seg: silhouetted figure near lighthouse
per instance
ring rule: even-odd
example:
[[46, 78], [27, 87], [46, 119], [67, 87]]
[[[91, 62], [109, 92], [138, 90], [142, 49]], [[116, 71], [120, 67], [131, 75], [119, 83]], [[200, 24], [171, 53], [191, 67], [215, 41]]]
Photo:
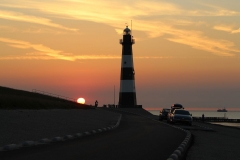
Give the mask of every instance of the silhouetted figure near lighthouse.
[[95, 107], [98, 107], [98, 101], [96, 99], [95, 103]]
[[122, 52], [121, 71], [121, 80], [120, 84], [119, 103], [119, 108], [129, 108], [142, 107], [139, 105], [138, 107], [136, 98], [135, 79], [135, 74], [133, 62], [132, 46], [135, 42], [131, 34], [131, 30], [130, 30], [127, 25], [123, 32], [123, 39], [120, 39], [120, 44], [122, 44]]

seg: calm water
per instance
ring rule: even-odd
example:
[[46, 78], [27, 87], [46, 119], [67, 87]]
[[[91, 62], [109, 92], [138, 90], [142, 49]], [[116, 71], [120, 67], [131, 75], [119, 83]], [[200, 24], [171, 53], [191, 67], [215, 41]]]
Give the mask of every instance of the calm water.
[[[224, 117], [224, 116], [228, 118], [229, 119], [240, 119], [240, 114], [239, 110], [237, 113], [237, 111], [233, 112], [229, 111], [230, 112], [225, 112], [209, 111], [190, 111], [190, 113], [191, 113], [193, 117], [201, 117], [203, 113], [205, 117]], [[159, 115], [159, 110], [152, 110], [150, 111], [149, 112], [155, 115]]]

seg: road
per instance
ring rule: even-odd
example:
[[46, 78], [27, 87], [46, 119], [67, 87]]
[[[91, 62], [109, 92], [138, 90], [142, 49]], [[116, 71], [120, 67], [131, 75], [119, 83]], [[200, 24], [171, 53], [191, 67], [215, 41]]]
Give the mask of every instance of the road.
[[206, 131], [205, 129], [201, 130], [190, 130], [190, 131], [194, 137], [194, 139], [193, 146], [189, 149], [188, 154], [186, 159], [189, 160], [219, 160], [236, 159], [240, 159], [239, 145], [240, 143], [240, 129], [236, 128], [227, 127], [198, 122], [195, 122], [192, 124], [206, 128]]
[[149, 159], [147, 160], [163, 159], [167, 159], [185, 138], [186, 133], [180, 130], [171, 127], [162, 123], [155, 121], [139, 116], [127, 113], [122, 113], [122, 119], [119, 127], [111, 131], [88, 136], [82, 138], [69, 141], [54, 143], [47, 145], [39, 146], [28, 148], [23, 148], [18, 150], [5, 152], [0, 152], [0, 159], [3, 160], [50, 160], [56, 159], [60, 160], [64, 160], [66, 159], [70, 160], [89, 159], [120, 160], [127, 160], [129, 159], [134, 160]]

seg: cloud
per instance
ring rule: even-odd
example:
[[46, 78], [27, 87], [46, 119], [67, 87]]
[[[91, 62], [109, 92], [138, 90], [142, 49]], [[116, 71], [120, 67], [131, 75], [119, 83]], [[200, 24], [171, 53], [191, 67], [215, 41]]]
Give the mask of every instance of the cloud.
[[207, 16], [222, 17], [239, 16], [240, 16], [240, 13], [238, 7], [237, 7], [240, 3], [237, 1], [229, 3], [230, 2], [224, 1], [215, 1], [204, 0], [196, 2], [192, 3], [194, 6], [191, 7], [196, 7], [196, 9], [190, 11], [192, 12], [194, 16]]
[[201, 32], [190, 31], [178, 30], [174, 30], [176, 31], [171, 30], [169, 34], [170, 34], [174, 37], [170, 38], [166, 38], [170, 41], [186, 45], [191, 46], [191, 47], [196, 49], [205, 51], [221, 56], [234, 56], [236, 52], [237, 53], [240, 53], [240, 51], [239, 49], [235, 49], [235, 44], [232, 42], [225, 40], [213, 39], [203, 35]]
[[210, 17], [214, 16], [217, 17], [221, 16], [226, 17], [235, 16], [239, 16], [240, 14], [240, 12], [234, 11], [223, 9], [219, 9], [221, 8], [214, 10], [213, 11], [203, 10], [194, 10], [185, 12], [186, 14], [186, 16], [203, 16]]
[[48, 60], [55, 59], [47, 56], [40, 56], [42, 57], [38, 56], [6, 56], [4, 57], [0, 57], [0, 60]]
[[[192, 2], [190, 7], [183, 2], [179, 3], [180, 2], [168, 1], [145, 1], [141, 0], [137, 1], [103, 1], [93, 0], [89, 1], [71, 0], [59, 0], [45, 1], [47, 0], [40, 1], [34, 0], [26, 2], [21, 0], [16, 1], [14, 0], [9, 0], [4, 3], [0, 2], [0, 6], [10, 8], [20, 8], [23, 6], [25, 14], [9, 11], [0, 11], [0, 18], [6, 19], [40, 24], [57, 28], [62, 29], [76, 31], [74, 28], [68, 28], [58, 24], [54, 23], [49, 19], [44, 18], [37, 16], [27, 15], [29, 9], [34, 10], [35, 14], [74, 20], [83, 20], [106, 24], [113, 27], [117, 33], [122, 33], [122, 28], [118, 28], [133, 19], [134, 26], [133, 24], [134, 30], [143, 32], [147, 34], [149, 38], [159, 37], [164, 35], [168, 36], [168, 40], [172, 42], [184, 44], [196, 49], [207, 51], [207, 52], [222, 56], [232, 56], [240, 50], [234, 49], [235, 45], [234, 43], [227, 40], [221, 40], [208, 37], [204, 35], [204, 31], [180, 29], [181, 26], [189, 26], [191, 27], [208, 23], [203, 21], [196, 22], [195, 17], [219, 17], [240, 16], [240, 12], [214, 5], [210, 5], [206, 2], [205, 4], [203, 3]], [[221, 28], [215, 25], [214, 29], [231, 32], [226, 28]], [[239, 33], [240, 29], [236, 30], [232, 30], [231, 33]]]
[[16, 28], [11, 26], [1, 25], [0, 26], [0, 32], [12, 32], [16, 31]]
[[232, 32], [232, 26], [228, 26], [222, 25], [220, 26], [214, 26], [213, 29], [227, 32]]
[[240, 33], [240, 28], [236, 29], [238, 30], [233, 30], [232, 33]]
[[[41, 44], [33, 44], [29, 42], [22, 41], [11, 39], [5, 38], [1, 38], [0, 36], [0, 41], [6, 43], [10, 46], [15, 48], [26, 49], [34, 49], [34, 50], [39, 52], [47, 56], [51, 57], [50, 59], [54, 58], [55, 59], [59, 59], [73, 61], [74, 59], [74, 58], [69, 56], [65, 56], [63, 51], [55, 50], [45, 46]], [[28, 55], [27, 57], [29, 57]]]
[[[17, 60], [28, 59], [49, 60], [54, 59], [65, 60], [70, 61], [91, 59], [92, 60], [97, 59], [95, 60], [104, 59], [120, 59], [121, 57], [122, 56], [106, 55], [74, 55], [70, 53], [65, 53], [64, 51], [56, 50], [50, 48], [41, 44], [33, 44], [29, 42], [16, 40], [13, 39], [3, 38], [0, 37], [0, 42], [3, 42], [7, 44], [11, 47], [22, 49], [32, 49], [35, 51], [33, 52], [24, 54], [26, 55], [18, 56], [4, 56], [0, 57], [0, 60]], [[169, 58], [171, 57], [162, 57], [152, 56], [154, 57], [148, 56], [147, 57], [141, 56], [140, 57], [136, 57], [134, 58], [141, 59], [150, 59], [148, 58], [154, 59], [158, 59]]]
[[0, 18], [10, 20], [17, 21], [21, 21], [26, 22], [39, 24], [51, 27], [67, 30], [72, 31], [78, 31], [78, 29], [70, 28], [65, 27], [55, 23], [52, 23], [51, 20], [44, 18], [33, 16], [26, 15], [18, 12], [16, 12], [0, 10]]
[[82, 33], [76, 32], [70, 32], [61, 30], [57, 30], [54, 28], [40, 28], [36, 26], [30, 26], [27, 28], [21, 28], [17, 26], [10, 26], [4, 25], [0, 25], [0, 32], [6, 33], [8, 32], [23, 33], [36, 34], [49, 33], [58, 35], [62, 34], [66, 35], [67, 34], [73, 34], [77, 35], [76, 34], [80, 35]]
[[236, 33], [240, 33], [240, 28], [236, 29], [233, 29], [233, 26], [221, 25], [217, 25], [219, 26], [214, 26], [213, 29], [227, 32], [234, 34]]

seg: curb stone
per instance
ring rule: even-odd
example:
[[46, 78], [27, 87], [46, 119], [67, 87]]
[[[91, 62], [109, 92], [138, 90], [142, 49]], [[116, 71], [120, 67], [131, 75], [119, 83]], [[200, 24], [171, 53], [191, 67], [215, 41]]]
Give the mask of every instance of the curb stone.
[[13, 150], [18, 149], [18, 148], [17, 144], [10, 144], [5, 146], [4, 145], [3, 150], [9, 151]]
[[73, 135], [65, 135], [64, 137], [60, 137], [60, 136], [52, 138], [51, 140], [47, 138], [44, 138], [37, 141], [24, 141], [23, 143], [17, 144], [9, 144], [2, 147], [0, 147], [0, 152], [3, 151], [10, 151], [18, 149], [25, 147], [31, 147], [39, 145], [43, 145], [56, 142], [71, 140], [75, 138], [80, 138], [86, 136], [92, 135], [106, 131], [109, 131], [118, 127], [120, 123], [122, 116], [122, 114], [121, 113], [115, 125], [107, 126], [109, 127], [100, 128], [95, 130], [82, 132], [83, 133], [77, 133]]
[[52, 141], [47, 138], [42, 138], [44, 139], [41, 139], [38, 141], [40, 145], [41, 144], [50, 143]]
[[76, 138], [79, 138], [83, 136], [83, 134], [81, 133], [78, 133], [74, 134], [75, 139]]
[[63, 141], [63, 138], [61, 137], [54, 137], [53, 139], [52, 137], [52, 142], [56, 142]]
[[26, 141], [22, 143], [22, 146], [25, 147], [30, 147], [35, 145], [36, 143], [33, 141]]

